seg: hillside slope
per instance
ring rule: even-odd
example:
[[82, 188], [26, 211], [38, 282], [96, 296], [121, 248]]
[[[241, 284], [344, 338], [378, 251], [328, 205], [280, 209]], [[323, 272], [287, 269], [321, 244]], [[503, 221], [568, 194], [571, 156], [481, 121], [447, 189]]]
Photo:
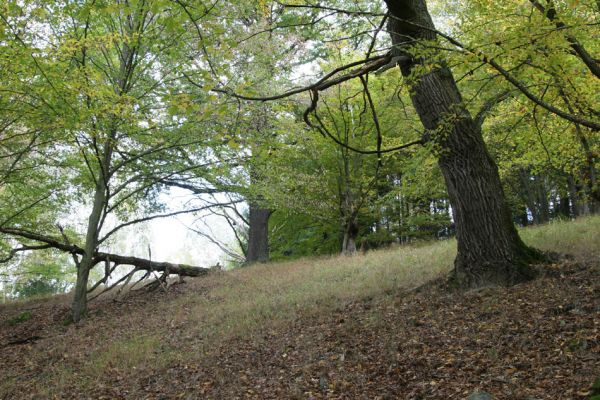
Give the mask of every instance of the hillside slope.
[[[257, 266], [190, 280], [165, 292], [136, 292], [115, 300], [105, 299], [94, 302], [89, 319], [82, 324], [63, 326], [68, 296], [0, 306], [0, 398], [132, 398], [157, 399], [234, 398], [463, 399], [476, 390], [485, 390], [499, 399], [587, 399], [593, 382], [600, 374], [600, 217], [595, 217], [523, 230], [525, 241], [541, 249], [571, 254], [575, 257], [546, 267], [538, 280], [510, 288], [491, 288], [463, 293], [450, 292], [441, 278], [452, 266], [454, 241], [380, 251], [353, 257], [331, 257]], [[32, 318], [18, 323], [23, 314]]]

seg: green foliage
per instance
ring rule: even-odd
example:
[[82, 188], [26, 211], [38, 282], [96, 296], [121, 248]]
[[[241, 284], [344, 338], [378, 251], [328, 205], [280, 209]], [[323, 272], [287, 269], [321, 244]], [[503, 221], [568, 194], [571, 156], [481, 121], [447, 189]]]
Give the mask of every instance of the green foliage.
[[319, 255], [333, 254], [338, 252], [340, 248], [340, 241], [343, 234], [335, 220], [329, 222], [316, 220], [309, 215], [285, 211], [275, 211], [269, 220], [270, 232], [269, 236], [270, 240], [270, 256], [271, 260], [294, 259], [308, 256]]
[[[529, 2], [508, 1], [491, 6], [487, 0], [472, 0], [454, 4], [449, 12], [456, 23], [451, 26], [455, 36], [461, 33], [461, 41], [474, 45], [488, 56], [492, 57], [530, 90], [532, 94], [545, 102], [572, 114], [590, 120], [597, 120], [597, 105], [600, 99], [600, 82], [573, 51], [569, 40], [575, 40], [591, 54], [597, 54], [600, 50], [593, 24], [597, 5], [594, 1], [554, 2], [557, 18], [565, 24], [564, 29], [557, 29], [556, 24]], [[525, 189], [514, 185], [514, 175], [523, 170], [530, 171], [532, 176], [543, 174], [551, 179], [554, 187], [566, 186], [568, 178], [575, 181], [582, 197], [597, 196], [597, 184], [592, 171], [598, 168], [598, 141], [592, 130], [572, 123], [533, 103], [506, 81], [494, 82], [496, 71], [472, 54], [468, 56], [458, 53], [454, 58], [462, 77], [461, 88], [475, 114], [489, 101], [503, 93], [508, 94], [505, 101], [495, 105], [486, 118], [484, 128], [489, 149], [498, 161], [500, 172], [505, 180], [513, 183], [510, 187], [522, 204]]]
[[[271, 238], [274, 258], [339, 252], [344, 234], [356, 228], [358, 246], [369, 248], [451, 233], [450, 206], [436, 157], [457, 115], [451, 111], [428, 136], [427, 145], [379, 155], [354, 153], [349, 147], [369, 152], [391, 148], [425, 137], [420, 120], [410, 105], [412, 78], [403, 78], [397, 68], [344, 82], [320, 93], [318, 107], [306, 116], [313, 126], [308, 130], [303, 117], [310, 100], [308, 93], [275, 102], [250, 102], [232, 98], [224, 91], [259, 97], [280, 93], [314, 81], [342, 65], [383, 54], [391, 43], [380, 20], [386, 11], [384, 2], [332, 0], [326, 6], [347, 11], [336, 13], [299, 1], [291, 8], [272, 1], [221, 1], [210, 6], [165, 0], [118, 2], [7, 1], [1, 8], [0, 31], [0, 227], [17, 227], [83, 246], [94, 199], [99, 193], [105, 197], [92, 246], [114, 245], [119, 224], [173, 211], [164, 193], [173, 181], [231, 193], [276, 211], [272, 217]], [[487, 60], [493, 59], [542, 101], [588, 120], [598, 121], [600, 83], [572, 49], [574, 39], [592, 55], [600, 54], [596, 31], [597, 5], [594, 0], [555, 3], [564, 30], [529, 2], [472, 0], [428, 2], [434, 17], [444, 19], [443, 29], [466, 45], [464, 49], [442, 38], [416, 44], [409, 52], [426, 61], [413, 76], [429, 71], [446, 58], [460, 86], [464, 103], [474, 117], [481, 117], [485, 140], [502, 176], [509, 204], [520, 223], [542, 220], [546, 208], [550, 218], [575, 215], [575, 208], [600, 197], [597, 179], [600, 143], [592, 130], [568, 121], [534, 103], [497, 74]], [[44, 262], [20, 262], [8, 265], [17, 295], [68, 289], [73, 277], [57, 278], [71, 262], [52, 253]], [[39, 243], [5, 234], [0, 239], [0, 253], [7, 258], [13, 249]], [[97, 184], [105, 177], [105, 191]]]
[[23, 299], [54, 294], [63, 293], [72, 288], [76, 277], [76, 273], [69, 259], [69, 255], [46, 251], [28, 252], [7, 264], [0, 265], [0, 270], [7, 276], [13, 277], [6, 281], [1, 289], [5, 297], [17, 299]]
[[600, 398], [600, 378], [599, 378], [595, 380], [596, 381], [592, 384], [591, 391], [591, 396], [592, 396], [590, 400], [596, 400]]
[[16, 298], [28, 298], [63, 293], [70, 286], [58, 280], [51, 280], [43, 278], [33, 278], [23, 282], [17, 282], [14, 286], [12, 295]]
[[7, 324], [10, 326], [14, 326], [21, 323], [25, 322], [29, 320], [33, 317], [33, 314], [29, 311], [25, 311], [14, 317], [7, 320]]

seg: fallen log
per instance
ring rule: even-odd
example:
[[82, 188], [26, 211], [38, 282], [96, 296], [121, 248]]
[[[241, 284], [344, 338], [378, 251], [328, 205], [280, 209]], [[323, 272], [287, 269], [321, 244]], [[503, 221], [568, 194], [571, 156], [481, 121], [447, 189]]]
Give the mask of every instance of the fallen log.
[[[188, 265], [156, 261], [130, 256], [125, 256], [109, 253], [96, 251], [93, 255], [93, 262], [94, 266], [100, 262], [104, 262], [108, 260], [118, 266], [125, 265], [134, 267], [138, 270], [161, 272], [169, 274], [176, 274], [182, 276], [195, 277], [207, 275], [212, 269]], [[50, 248], [52, 248], [75, 255], [82, 256], [86, 253], [83, 248], [72, 244], [62, 242], [58, 239], [21, 229], [0, 227], [0, 233], [16, 236], [43, 243]]]
[[170, 274], [176, 274], [182, 276], [196, 277], [205, 275], [210, 272], [210, 268], [206, 268], [188, 265], [165, 262], [161, 262], [130, 256], [124, 256], [102, 252], [96, 252], [94, 258], [95, 264], [99, 263], [108, 259], [112, 262], [118, 265], [127, 265], [136, 267], [139, 270], [162, 272], [166, 272]]

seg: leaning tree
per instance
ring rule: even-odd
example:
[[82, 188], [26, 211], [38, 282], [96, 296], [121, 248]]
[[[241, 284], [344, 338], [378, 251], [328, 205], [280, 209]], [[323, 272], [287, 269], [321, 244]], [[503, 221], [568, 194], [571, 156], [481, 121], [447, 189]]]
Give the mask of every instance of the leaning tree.
[[[420, 139], [391, 149], [382, 149], [380, 139], [374, 152], [396, 151], [416, 145], [428, 145], [435, 153], [447, 187], [456, 227], [458, 250], [455, 262], [454, 277], [459, 285], [467, 288], [493, 284], [508, 285], [533, 278], [535, 274], [531, 264], [544, 259], [540, 253], [524, 244], [514, 226], [495, 162], [489, 154], [482, 136], [481, 125], [468, 111], [445, 57], [445, 45], [483, 58], [514, 84], [524, 89], [527, 96], [543, 105], [550, 111], [584, 124], [597, 124], [544, 103], [498, 64], [436, 29], [424, 0], [386, 0], [387, 12], [378, 9], [376, 5], [348, 8], [336, 1], [327, 6], [320, 3], [302, 3], [278, 4], [290, 10], [298, 19], [295, 24], [282, 22], [274, 26], [273, 30], [312, 24], [316, 21], [336, 22], [334, 15], [343, 15], [355, 20], [365, 16], [379, 18], [380, 23], [372, 23], [372, 39], [364, 59], [338, 67], [314, 83], [279, 94], [264, 96], [243, 95], [228, 87], [219, 88], [215, 90], [246, 100], [276, 100], [304, 92], [310, 92], [310, 103], [304, 115], [305, 122], [325, 135], [318, 117], [319, 94], [327, 89], [351, 79], [365, 77], [374, 72], [381, 73], [388, 69], [398, 66], [402, 74], [403, 83], [408, 89], [414, 107], [425, 129]], [[378, 35], [385, 27], [392, 41], [387, 52], [378, 54], [374, 50], [379, 39]], [[309, 16], [302, 20], [302, 11]]]
[[534, 274], [529, 264], [540, 257], [536, 251], [526, 246], [520, 238], [512, 221], [510, 210], [506, 203], [497, 167], [488, 152], [479, 126], [464, 106], [460, 92], [449, 68], [440, 54], [434, 54], [437, 58], [437, 65], [432, 66], [428, 60], [413, 50], [421, 42], [435, 43], [437, 34], [424, 0], [386, 0], [389, 12], [388, 29], [392, 39], [392, 56], [397, 58], [402, 75], [410, 81], [411, 99], [426, 131], [427, 139], [437, 143], [438, 163], [446, 183], [456, 225], [458, 253], [455, 262], [455, 277], [461, 286], [474, 287], [490, 284], [511, 284], [531, 278]]

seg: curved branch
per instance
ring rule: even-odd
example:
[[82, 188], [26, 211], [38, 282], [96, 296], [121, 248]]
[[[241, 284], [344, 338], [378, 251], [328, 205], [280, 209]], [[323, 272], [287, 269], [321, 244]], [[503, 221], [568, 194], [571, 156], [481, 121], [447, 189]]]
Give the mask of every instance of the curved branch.
[[48, 249], [53, 247], [47, 244], [43, 244], [45, 245], [31, 246], [26, 246], [26, 245], [21, 247], [12, 249], [9, 253], [7, 257], [0, 259], [0, 263], [6, 263], [13, 259], [15, 255], [21, 252], [32, 250], [37, 250]]
[[578, 115], [571, 114], [548, 103], [534, 94], [521, 82], [508, 71], [494, 60], [480, 50], [473, 49], [463, 44], [455, 38], [436, 29], [392, 16], [389, 17], [398, 21], [433, 33], [441, 37], [466, 52], [476, 56], [483, 62], [491, 66], [510, 83], [514, 86], [524, 95], [530, 100], [539, 106], [560, 117], [571, 122], [585, 126], [596, 131], [600, 131], [600, 122], [591, 121]]
[[[510, 83], [514, 86], [530, 100], [539, 106], [560, 117], [571, 122], [587, 127], [596, 131], [600, 131], [600, 122], [592, 121], [579, 115], [573, 114], [552, 105], [544, 101], [530, 91], [527, 87], [493, 59], [481, 51], [468, 47], [453, 37], [434, 28], [422, 25], [408, 20], [402, 19], [392, 15], [388, 15], [389, 18], [435, 34], [468, 53], [475, 55], [483, 62], [489, 65], [493, 68]], [[289, 7], [314, 8], [351, 15], [360, 15], [379, 16], [383, 17], [387, 14], [357, 11], [353, 11], [318, 5], [299, 5], [280, 3], [283, 6]], [[304, 87], [304, 91], [315, 89], [324, 90], [317, 84]], [[389, 53], [384, 56], [389, 60], [394, 60]], [[248, 100], [262, 100], [259, 98], [248, 98]], [[284, 94], [277, 98], [281, 98], [289, 96]], [[303, 90], [297, 89], [296, 94]]]
[[[280, 94], [269, 96], [247, 96], [238, 94], [230, 90], [216, 88], [211, 91], [228, 95], [242, 100], [255, 101], [271, 101], [286, 98], [294, 95], [312, 90], [317, 90], [321, 91], [343, 82], [377, 70], [388, 63], [391, 59], [391, 53], [357, 61], [335, 68], [316, 82], [312, 84], [294, 89], [288, 91]], [[363, 64], [364, 66], [339, 77], [335, 79], [328, 80], [339, 73]], [[187, 76], [186, 77], [190, 83], [198, 87], [203, 87], [194, 82]]]
[[[589, 70], [596, 78], [600, 78], [600, 65], [596, 60], [574, 36], [566, 34], [565, 38], [569, 44], [576, 56], [586, 65]], [[548, 0], [548, 8], [544, 7], [538, 0], [529, 0], [535, 8], [539, 10], [549, 21], [553, 22], [557, 29], [564, 29], [567, 27], [559, 18], [552, 0]]]
[[[318, 91], [314, 89], [311, 93], [312, 100], [310, 105], [306, 110], [303, 116], [305, 123], [310, 127], [318, 131], [322, 136], [330, 138], [337, 144], [349, 150], [359, 154], [364, 154], [366, 155], [375, 154], [379, 155], [404, 149], [417, 145], [421, 145], [424, 144], [423, 139], [421, 139], [387, 149], [365, 150], [359, 149], [344, 143], [332, 134], [324, 125], [316, 113], [316, 108], [318, 100]], [[316, 125], [311, 122], [309, 117], [312, 112], [320, 125]]]
[[480, 127], [482, 126], [487, 116], [492, 110], [495, 106], [513, 96], [510, 91], [506, 90], [491, 98], [486, 101], [479, 110], [474, 118], [474, 122]]
[[135, 219], [123, 223], [118, 225], [111, 230], [100, 239], [98, 241], [98, 246], [104, 242], [112, 235], [124, 227], [156, 219], [172, 217], [178, 215], [191, 213], [200, 211], [208, 209], [215, 206], [219, 206], [222, 204], [209, 204], [209, 205], [192, 209], [186, 210], [182, 210], [174, 212], [149, 216]]

